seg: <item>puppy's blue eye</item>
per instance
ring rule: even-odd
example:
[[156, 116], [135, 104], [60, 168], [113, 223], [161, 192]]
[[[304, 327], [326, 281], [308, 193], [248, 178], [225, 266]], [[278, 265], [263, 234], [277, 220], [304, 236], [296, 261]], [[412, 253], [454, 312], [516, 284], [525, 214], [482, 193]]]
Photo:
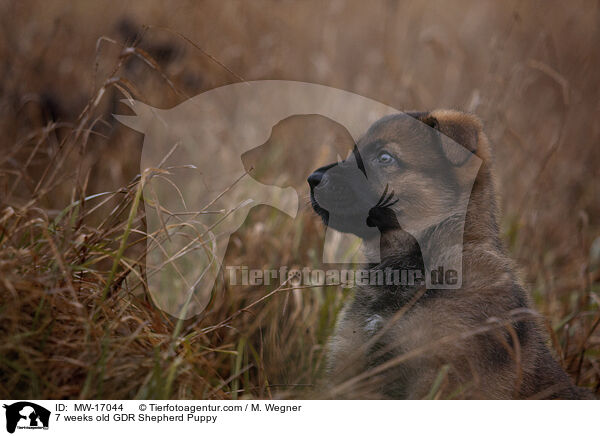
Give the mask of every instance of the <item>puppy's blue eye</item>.
[[383, 164], [389, 164], [395, 161], [394, 157], [388, 152], [386, 151], [382, 151], [378, 153], [377, 158], [378, 163]]

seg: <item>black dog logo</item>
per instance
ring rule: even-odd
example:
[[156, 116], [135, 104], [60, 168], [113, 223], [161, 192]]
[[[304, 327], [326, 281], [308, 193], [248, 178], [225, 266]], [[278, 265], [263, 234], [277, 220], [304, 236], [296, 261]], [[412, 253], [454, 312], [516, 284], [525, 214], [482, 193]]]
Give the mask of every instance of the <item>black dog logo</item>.
[[16, 427], [28, 429], [38, 429], [36, 428], [48, 429], [50, 416], [51, 412], [43, 407], [31, 402], [22, 401], [14, 403], [11, 405], [2, 405], [6, 410], [6, 428], [9, 433], [14, 433]]

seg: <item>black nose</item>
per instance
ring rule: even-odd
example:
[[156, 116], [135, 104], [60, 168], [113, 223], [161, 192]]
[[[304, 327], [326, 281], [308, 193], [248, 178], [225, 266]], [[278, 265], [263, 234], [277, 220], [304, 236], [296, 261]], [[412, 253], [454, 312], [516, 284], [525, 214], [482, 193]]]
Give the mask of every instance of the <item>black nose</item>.
[[318, 171], [314, 171], [316, 172], [311, 173], [307, 179], [308, 182], [311, 188], [315, 189], [314, 188], [321, 183], [323, 176], [323, 172]]
[[307, 180], [312, 190], [321, 183], [322, 188], [323, 186], [328, 183], [328, 177], [325, 176], [328, 170], [338, 165], [337, 163], [333, 163], [328, 165], [321, 167], [317, 169], [311, 174], [309, 176]]

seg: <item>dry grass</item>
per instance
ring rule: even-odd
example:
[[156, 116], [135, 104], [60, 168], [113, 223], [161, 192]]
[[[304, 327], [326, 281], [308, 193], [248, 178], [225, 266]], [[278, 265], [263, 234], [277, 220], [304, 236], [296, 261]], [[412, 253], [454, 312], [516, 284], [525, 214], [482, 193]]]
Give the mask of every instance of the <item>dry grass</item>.
[[[0, 116], [2, 139], [0, 165], [0, 396], [6, 398], [261, 398], [308, 396], [323, 365], [323, 348], [345, 296], [338, 288], [217, 288], [215, 298], [203, 316], [181, 323], [154, 308], [144, 285], [145, 224], [141, 206], [135, 208], [142, 137], [115, 122], [109, 114], [127, 110], [115, 102], [129, 95], [158, 107], [170, 107], [202, 91], [241, 80], [274, 79], [302, 80], [343, 88], [403, 109], [447, 107], [473, 111], [482, 117], [497, 151], [506, 242], [520, 266], [538, 309], [546, 316], [556, 354], [578, 383], [598, 391], [600, 384], [600, 294], [599, 253], [591, 254], [592, 243], [600, 241], [600, 165], [598, 117], [600, 92], [597, 82], [600, 8], [594, 2], [575, 4], [458, 2], [450, 11], [445, 3], [380, 2], [368, 8], [359, 2], [307, 3], [272, 2], [185, 3], [172, 10], [159, 2], [105, 5], [4, 1], [0, 3]], [[295, 222], [262, 206], [251, 213], [246, 223], [232, 238], [226, 263], [268, 268], [283, 265], [315, 266], [324, 231], [307, 208]], [[294, 237], [282, 238], [264, 231], [264, 222]]]

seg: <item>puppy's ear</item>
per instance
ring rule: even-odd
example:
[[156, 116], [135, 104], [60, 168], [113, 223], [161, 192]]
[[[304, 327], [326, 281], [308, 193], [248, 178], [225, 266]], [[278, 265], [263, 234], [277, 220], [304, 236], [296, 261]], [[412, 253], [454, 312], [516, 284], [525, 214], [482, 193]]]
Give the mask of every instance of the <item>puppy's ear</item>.
[[471, 156], [471, 154], [481, 154], [480, 145], [480, 134], [482, 131], [482, 125], [478, 118], [472, 115], [450, 110], [436, 110], [431, 112], [408, 112], [407, 114], [419, 120], [452, 140], [450, 141], [443, 137], [440, 138], [441, 147], [446, 157], [453, 165], [458, 166], [463, 165]]

